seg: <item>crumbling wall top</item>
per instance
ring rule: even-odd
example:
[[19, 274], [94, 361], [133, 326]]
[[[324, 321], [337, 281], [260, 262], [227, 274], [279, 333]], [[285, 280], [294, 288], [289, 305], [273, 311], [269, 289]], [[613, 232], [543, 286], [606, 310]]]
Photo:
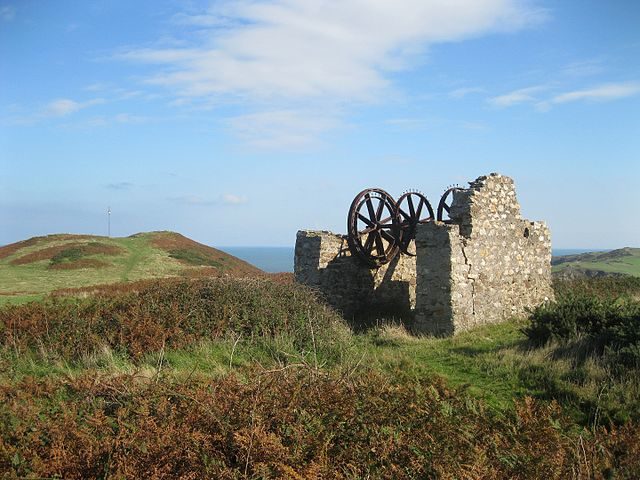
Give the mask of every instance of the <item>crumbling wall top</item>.
[[460, 232], [464, 237], [469, 237], [476, 233], [485, 234], [490, 227], [495, 227], [495, 223], [508, 223], [521, 219], [520, 206], [517, 199], [513, 180], [509, 177], [493, 173], [487, 176], [478, 177], [475, 181], [469, 183], [469, 188], [454, 191], [452, 204], [450, 213], [451, 223], [460, 225]]

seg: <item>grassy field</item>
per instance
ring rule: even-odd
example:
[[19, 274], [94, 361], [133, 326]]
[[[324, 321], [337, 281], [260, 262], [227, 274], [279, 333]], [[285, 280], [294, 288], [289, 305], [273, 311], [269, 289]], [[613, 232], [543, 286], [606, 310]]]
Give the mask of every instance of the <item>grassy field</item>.
[[582, 275], [594, 276], [600, 273], [613, 274], [622, 274], [640, 277], [640, 248], [626, 248], [605, 252], [595, 252], [573, 255], [555, 257], [552, 261], [553, 268], [553, 272], [557, 274]]
[[85, 287], [154, 278], [162, 278], [180, 276], [260, 273], [258, 269], [221, 251], [205, 246], [173, 232], [152, 232], [139, 234], [124, 238], [112, 238], [82, 235], [53, 235], [38, 237], [0, 248], [0, 303], [22, 303], [41, 298], [45, 294], [59, 289]]
[[[532, 319], [517, 319], [498, 325], [486, 326], [446, 339], [411, 336], [401, 325], [384, 322], [362, 333], [352, 333], [340, 316], [319, 302], [314, 293], [299, 285], [278, 283], [265, 278], [246, 279], [220, 278], [205, 280], [146, 282], [104, 288], [89, 298], [59, 297], [44, 302], [0, 308], [0, 467], [15, 476], [87, 478], [423, 478], [638, 478], [640, 467], [640, 382], [636, 363], [620, 369], [612, 361], [615, 352], [599, 348], [585, 334], [543, 342], [531, 342]], [[609, 278], [557, 283], [558, 306], [536, 312], [538, 325], [551, 314], [553, 322], [567, 322], [567, 313], [591, 326], [603, 321], [620, 331], [620, 319], [637, 323], [639, 282]]]

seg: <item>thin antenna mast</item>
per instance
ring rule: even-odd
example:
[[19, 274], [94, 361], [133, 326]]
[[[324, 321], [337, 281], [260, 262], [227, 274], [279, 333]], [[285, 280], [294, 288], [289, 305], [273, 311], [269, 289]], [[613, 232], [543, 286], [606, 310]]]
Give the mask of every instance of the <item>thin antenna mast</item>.
[[107, 213], [108, 215], [108, 237], [110, 237], [110, 225], [111, 213], [111, 209], [109, 205]]

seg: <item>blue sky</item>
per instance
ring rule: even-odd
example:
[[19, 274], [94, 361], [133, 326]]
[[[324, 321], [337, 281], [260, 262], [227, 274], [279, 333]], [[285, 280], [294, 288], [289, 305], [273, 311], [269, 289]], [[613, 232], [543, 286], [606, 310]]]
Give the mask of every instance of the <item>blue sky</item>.
[[112, 235], [123, 236], [150, 230], [174, 230], [211, 245], [293, 245], [297, 229], [310, 228], [344, 232], [348, 207], [355, 194], [365, 187], [382, 187], [397, 197], [408, 188], [422, 190], [435, 205], [444, 188], [495, 171], [514, 177], [524, 216], [549, 223], [555, 248], [609, 248], [640, 245], [640, 1], [626, 1], [394, 0], [298, 0], [185, 2], [181, 1], [0, 1], [0, 244], [56, 232], [106, 234], [106, 206], [112, 209]]

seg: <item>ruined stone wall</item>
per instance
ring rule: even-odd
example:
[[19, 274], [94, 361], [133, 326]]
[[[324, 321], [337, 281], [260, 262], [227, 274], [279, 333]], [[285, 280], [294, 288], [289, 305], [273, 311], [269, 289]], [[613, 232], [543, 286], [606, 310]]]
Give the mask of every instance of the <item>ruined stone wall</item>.
[[455, 192], [450, 214], [452, 224], [433, 222], [418, 227], [416, 238], [417, 258], [417, 293], [414, 329], [420, 332], [442, 335], [451, 334], [477, 325], [498, 322], [511, 317], [524, 314], [527, 307], [533, 307], [552, 297], [551, 280], [551, 246], [550, 233], [545, 223], [522, 220], [512, 178], [492, 174], [470, 183], [470, 188]]
[[418, 227], [416, 237], [416, 257], [398, 255], [388, 264], [376, 269], [361, 265], [350, 253], [345, 237], [330, 232], [302, 230], [297, 233], [295, 252], [295, 280], [319, 289], [329, 303], [350, 318], [363, 313], [378, 313], [380, 317], [410, 318], [409, 327], [417, 333], [448, 335], [482, 324], [493, 323], [518, 315], [552, 297], [551, 280], [551, 244], [549, 231], [545, 224], [522, 219], [512, 179], [495, 173], [471, 182], [470, 188], [454, 192], [450, 223], [430, 222]]
[[325, 231], [316, 231], [302, 230], [297, 233], [295, 250], [294, 273], [296, 281], [319, 289], [329, 304], [341, 311], [348, 318], [362, 314], [373, 313], [390, 314], [399, 317], [409, 314], [415, 307], [416, 257], [397, 255], [391, 262], [377, 269], [371, 269], [361, 264], [351, 254], [344, 236]]

